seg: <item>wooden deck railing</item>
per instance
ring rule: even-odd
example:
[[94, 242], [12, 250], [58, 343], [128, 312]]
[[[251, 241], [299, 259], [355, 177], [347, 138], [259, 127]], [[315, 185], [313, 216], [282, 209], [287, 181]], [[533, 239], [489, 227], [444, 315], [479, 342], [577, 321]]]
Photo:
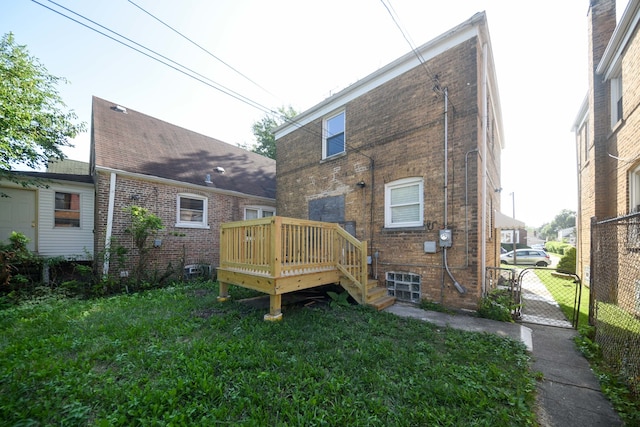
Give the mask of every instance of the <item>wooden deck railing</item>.
[[[363, 300], [366, 299], [367, 279], [367, 253], [366, 242], [360, 242], [336, 224], [274, 216], [260, 219], [221, 224], [220, 253], [220, 270], [226, 273], [233, 272], [244, 277], [239, 285], [260, 290], [272, 294], [289, 292], [296, 289], [290, 289], [285, 286], [278, 288], [276, 284], [278, 279], [338, 270], [360, 289]], [[265, 278], [273, 279], [274, 289], [265, 289]], [[260, 283], [251, 281], [247, 276], [253, 276], [264, 279]], [[308, 285], [297, 282], [297, 288], [311, 287], [312, 281]]]

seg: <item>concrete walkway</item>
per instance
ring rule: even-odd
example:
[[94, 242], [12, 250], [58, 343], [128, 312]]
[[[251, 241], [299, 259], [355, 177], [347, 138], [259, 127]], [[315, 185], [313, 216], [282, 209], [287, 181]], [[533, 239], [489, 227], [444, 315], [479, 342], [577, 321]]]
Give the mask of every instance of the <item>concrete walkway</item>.
[[577, 351], [573, 339], [577, 332], [571, 329], [535, 324], [521, 324], [501, 322], [460, 314], [454, 315], [422, 310], [410, 304], [397, 303], [384, 310], [400, 316], [416, 318], [444, 327], [449, 327], [474, 332], [483, 332], [492, 333], [522, 341], [531, 353], [533, 358], [532, 371], [543, 373], [543, 379], [538, 382], [537, 404], [538, 420], [541, 427], [581, 427], [622, 426], [623, 424], [609, 402], [600, 391], [598, 380], [591, 370], [587, 360]]

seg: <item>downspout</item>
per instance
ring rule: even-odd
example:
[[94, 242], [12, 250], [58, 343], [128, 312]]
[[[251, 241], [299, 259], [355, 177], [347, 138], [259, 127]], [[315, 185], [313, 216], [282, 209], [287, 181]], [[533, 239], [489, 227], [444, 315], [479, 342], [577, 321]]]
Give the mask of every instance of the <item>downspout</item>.
[[469, 267], [469, 224], [468, 215], [469, 211], [468, 192], [468, 156], [473, 153], [478, 153], [479, 151], [477, 147], [465, 153], [465, 228], [466, 250], [466, 254], [465, 267]]
[[110, 176], [110, 183], [108, 205], [107, 223], [106, 227], [105, 240], [105, 251], [103, 267], [103, 275], [104, 277], [108, 276], [110, 261], [110, 247], [112, 232], [115, 201], [116, 173], [112, 172]]
[[481, 285], [482, 295], [486, 295], [486, 276], [485, 272], [486, 264], [486, 252], [487, 248], [486, 229], [487, 211], [486, 207], [487, 203], [487, 167], [486, 163], [487, 155], [487, 132], [488, 110], [487, 83], [488, 66], [487, 53], [487, 44], [485, 43], [482, 50], [483, 57], [482, 70], [482, 157], [482, 211], [481, 215], [482, 219], [481, 230], [481, 274], [482, 280]]
[[[444, 88], [444, 223], [444, 229], [448, 229], [448, 88]], [[454, 286], [459, 293], [463, 294], [467, 291], [454, 277], [448, 265], [447, 256], [447, 247], [443, 246], [443, 264], [448, 275], [453, 282]]]

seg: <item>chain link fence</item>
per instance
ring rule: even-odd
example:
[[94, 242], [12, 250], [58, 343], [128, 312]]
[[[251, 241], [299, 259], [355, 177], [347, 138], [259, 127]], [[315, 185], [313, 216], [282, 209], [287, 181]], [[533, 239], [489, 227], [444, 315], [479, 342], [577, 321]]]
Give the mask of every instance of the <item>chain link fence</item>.
[[602, 351], [603, 359], [625, 379], [635, 394], [640, 394], [640, 213], [599, 221], [594, 218], [591, 223], [590, 323], [595, 326], [595, 339]]

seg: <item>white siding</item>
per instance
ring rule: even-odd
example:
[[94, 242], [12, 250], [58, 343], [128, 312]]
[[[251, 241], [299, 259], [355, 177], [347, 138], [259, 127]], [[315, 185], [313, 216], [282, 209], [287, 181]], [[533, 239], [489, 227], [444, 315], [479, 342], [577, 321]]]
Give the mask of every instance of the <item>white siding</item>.
[[[38, 205], [38, 254], [51, 257], [60, 256], [70, 258], [85, 259], [93, 256], [94, 230], [94, 203], [95, 195], [93, 185], [66, 182], [52, 184], [47, 188], [39, 188]], [[76, 193], [80, 195], [80, 228], [62, 227], [54, 227], [55, 192]]]

